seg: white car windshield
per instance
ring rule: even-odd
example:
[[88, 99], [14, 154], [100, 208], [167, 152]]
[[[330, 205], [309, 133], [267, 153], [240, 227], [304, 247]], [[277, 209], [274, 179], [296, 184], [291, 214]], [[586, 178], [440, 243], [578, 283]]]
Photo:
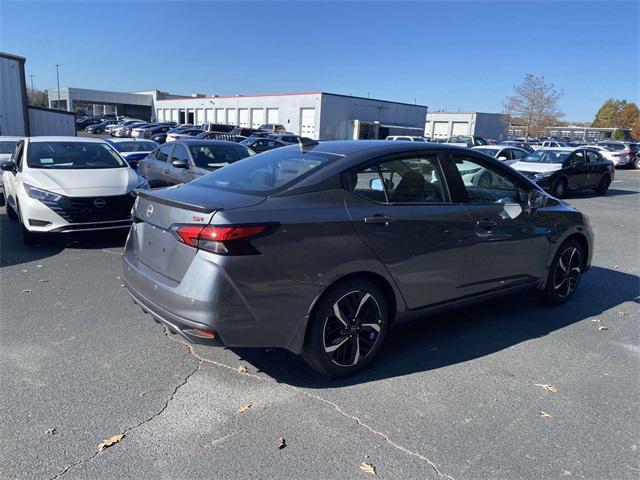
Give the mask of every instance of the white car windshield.
[[70, 142], [61, 141], [57, 142], [31, 142], [28, 147], [27, 163], [30, 168], [55, 169], [98, 169], [127, 167], [126, 163], [107, 143], [79, 142]]

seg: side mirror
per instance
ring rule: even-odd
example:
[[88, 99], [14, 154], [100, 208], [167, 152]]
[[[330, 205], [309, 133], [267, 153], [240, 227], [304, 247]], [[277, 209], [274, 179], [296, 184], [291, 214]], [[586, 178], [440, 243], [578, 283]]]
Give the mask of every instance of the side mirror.
[[528, 194], [527, 200], [527, 204], [530, 209], [533, 210], [541, 208], [546, 205], [547, 197], [545, 194], [537, 190], [531, 190]]
[[14, 172], [16, 171], [16, 167], [15, 163], [11, 160], [5, 160], [1, 162], [0, 163], [0, 170], [3, 171], [7, 171]]
[[370, 189], [376, 191], [384, 191], [383, 185], [381, 180], [378, 178], [379, 179], [374, 179], [370, 180]]
[[180, 159], [176, 159], [171, 161], [172, 165], [172, 166], [176, 168], [187, 169], [188, 167], [188, 163], [186, 160]]

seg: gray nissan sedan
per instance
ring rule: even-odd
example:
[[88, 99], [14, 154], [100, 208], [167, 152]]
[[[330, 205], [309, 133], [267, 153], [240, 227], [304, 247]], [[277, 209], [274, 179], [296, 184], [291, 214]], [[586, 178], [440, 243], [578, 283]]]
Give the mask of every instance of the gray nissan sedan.
[[400, 321], [526, 289], [536, 291], [549, 303], [563, 303], [571, 297], [592, 260], [593, 236], [587, 217], [570, 206], [550, 196], [526, 178], [495, 159], [471, 150], [443, 144], [377, 141], [308, 142], [251, 156], [184, 185], [139, 194], [134, 207], [134, 221], [124, 251], [124, 280], [130, 294], [143, 310], [188, 341], [239, 347], [281, 347], [300, 355], [319, 373], [335, 377], [349, 376], [369, 364], [378, 354], [390, 326]]

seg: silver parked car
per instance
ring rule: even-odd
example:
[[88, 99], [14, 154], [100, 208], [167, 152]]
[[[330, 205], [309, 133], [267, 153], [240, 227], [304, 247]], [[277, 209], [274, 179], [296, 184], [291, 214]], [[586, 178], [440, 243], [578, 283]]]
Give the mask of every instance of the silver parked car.
[[142, 176], [146, 178], [152, 188], [174, 185], [188, 182], [215, 170], [255, 154], [252, 150], [241, 144], [226, 141], [200, 140], [179, 140], [162, 145], [146, 157], [138, 162], [138, 168]]
[[[594, 241], [587, 217], [572, 207], [549, 196], [523, 176], [497, 160], [471, 150], [441, 144], [379, 141], [335, 141], [283, 147], [247, 158], [181, 186], [138, 194], [134, 209], [134, 222], [124, 250], [124, 283], [136, 303], [177, 334], [190, 341], [215, 343], [233, 347], [281, 347], [301, 355], [319, 373], [337, 377], [353, 374], [370, 363], [379, 352], [390, 326], [395, 322], [521, 290], [538, 290], [548, 302], [561, 303], [572, 297], [591, 261]], [[476, 186], [468, 172], [490, 171], [496, 181]]]

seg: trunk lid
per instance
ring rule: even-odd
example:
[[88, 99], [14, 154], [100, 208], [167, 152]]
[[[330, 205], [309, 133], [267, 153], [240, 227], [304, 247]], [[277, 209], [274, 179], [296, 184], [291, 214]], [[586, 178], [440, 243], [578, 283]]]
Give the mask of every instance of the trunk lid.
[[244, 195], [221, 191], [207, 187], [197, 187], [190, 184], [149, 192], [140, 192], [133, 209], [134, 221], [129, 239], [131, 243], [132, 253], [136, 259], [156, 272], [176, 282], [181, 280], [197, 253], [197, 249], [179, 242], [171, 227], [178, 224], [208, 225], [217, 211], [225, 209], [250, 206], [265, 201], [263, 197]]

